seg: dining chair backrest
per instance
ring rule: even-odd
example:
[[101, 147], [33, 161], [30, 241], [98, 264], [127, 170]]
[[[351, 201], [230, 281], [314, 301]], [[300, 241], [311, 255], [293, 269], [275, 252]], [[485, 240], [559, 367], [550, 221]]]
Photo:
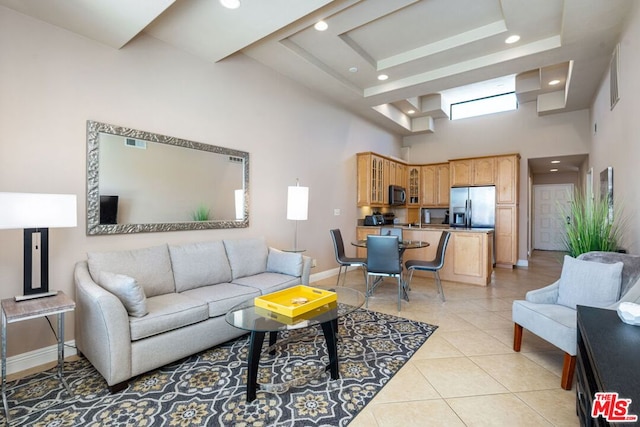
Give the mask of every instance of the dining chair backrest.
[[400, 241], [404, 240], [403, 239], [403, 232], [402, 228], [388, 227], [382, 227], [380, 233], [380, 235], [393, 236], [397, 236]]
[[342, 261], [345, 257], [344, 243], [341, 235], [341, 231], [338, 229], [329, 230], [333, 240], [335, 255], [338, 262]]
[[436, 256], [434, 260], [434, 264], [436, 269], [442, 269], [444, 262], [444, 257], [447, 245], [450, 238], [450, 233], [446, 231], [443, 231], [439, 241], [438, 247], [436, 252]]
[[402, 270], [400, 260], [399, 241], [398, 236], [391, 236], [369, 235], [367, 238], [367, 269], [369, 273], [377, 273], [400, 274]]

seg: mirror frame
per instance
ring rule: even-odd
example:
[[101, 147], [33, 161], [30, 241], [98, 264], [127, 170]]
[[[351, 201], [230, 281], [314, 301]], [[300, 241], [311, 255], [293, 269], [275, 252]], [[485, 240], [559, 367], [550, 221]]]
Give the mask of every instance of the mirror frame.
[[[86, 200], [87, 218], [87, 235], [100, 235], [123, 234], [147, 232], [159, 232], [193, 230], [245, 228], [249, 227], [249, 153], [244, 151], [206, 144], [114, 125], [88, 120], [87, 125], [87, 196]], [[191, 149], [238, 157], [243, 159], [244, 165], [243, 177], [244, 195], [243, 220], [186, 221], [182, 222], [150, 223], [134, 224], [100, 224], [99, 199], [99, 154], [100, 132], [129, 138], [140, 139], [155, 143], [166, 144]]]

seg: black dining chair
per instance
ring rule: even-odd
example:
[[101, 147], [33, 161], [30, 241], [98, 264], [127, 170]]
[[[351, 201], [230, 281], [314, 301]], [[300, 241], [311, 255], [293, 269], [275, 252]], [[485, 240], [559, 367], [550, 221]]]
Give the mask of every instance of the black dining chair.
[[363, 271], [365, 282], [367, 281], [366, 268], [366, 258], [348, 257], [345, 254], [344, 243], [339, 229], [332, 229], [330, 232], [333, 241], [335, 256], [339, 266], [339, 271], [336, 286], [339, 286], [342, 269], [344, 267], [343, 285], [345, 284], [348, 267], [360, 267]]
[[414, 260], [409, 260], [405, 262], [405, 266], [409, 275], [408, 285], [409, 287], [415, 270], [426, 271], [430, 271], [434, 272], [438, 292], [440, 295], [443, 302], [445, 301], [445, 298], [439, 274], [439, 270], [443, 267], [446, 249], [450, 238], [450, 233], [444, 230], [441, 235], [435, 257], [432, 261]]
[[368, 299], [373, 293], [374, 289], [374, 285], [369, 283], [373, 277], [393, 277], [397, 278], [398, 286], [398, 311], [401, 311], [401, 301], [405, 292], [404, 285], [402, 278], [402, 266], [400, 258], [399, 244], [399, 240], [398, 236], [370, 235], [367, 238], [367, 280], [366, 305], [368, 308]]
[[380, 231], [380, 235], [394, 236], [398, 236], [399, 241], [403, 241], [403, 230], [402, 228], [390, 227], [381, 227]]

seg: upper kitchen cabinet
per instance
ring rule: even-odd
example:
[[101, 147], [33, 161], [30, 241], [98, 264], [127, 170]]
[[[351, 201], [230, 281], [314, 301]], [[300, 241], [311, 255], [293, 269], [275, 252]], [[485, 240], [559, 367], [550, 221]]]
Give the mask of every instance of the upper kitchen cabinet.
[[496, 157], [496, 198], [497, 204], [518, 204], [518, 200], [520, 155], [516, 154], [501, 156]]
[[495, 157], [483, 157], [480, 158], [453, 160], [449, 162], [450, 168], [450, 186], [470, 186], [493, 185], [495, 182]]
[[409, 206], [419, 206], [423, 201], [423, 197], [421, 193], [421, 178], [420, 172], [421, 168], [417, 166], [409, 166], [407, 176], [408, 174], [407, 185], [407, 201]]
[[420, 186], [422, 197], [421, 205], [425, 207], [449, 207], [449, 195], [450, 191], [449, 180], [449, 163], [423, 165], [420, 170]]
[[[388, 183], [388, 178], [384, 178], [388, 173], [388, 160], [369, 152], [370, 153], [357, 153], [357, 207], [368, 206], [383, 206], [388, 198]], [[385, 172], [385, 159], [387, 169]]]

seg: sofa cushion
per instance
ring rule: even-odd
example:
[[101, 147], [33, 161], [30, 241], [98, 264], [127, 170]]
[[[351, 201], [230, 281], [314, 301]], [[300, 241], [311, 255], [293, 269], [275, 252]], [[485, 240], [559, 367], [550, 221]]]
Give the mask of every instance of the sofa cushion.
[[203, 301], [199, 301], [177, 293], [171, 293], [147, 298], [147, 305], [149, 312], [146, 317], [136, 318], [130, 318], [130, 328], [132, 341], [138, 340], [193, 324], [208, 319], [208, 309], [207, 304]]
[[224, 315], [234, 306], [253, 297], [260, 296], [260, 292], [258, 289], [229, 283], [220, 283], [215, 285], [201, 287], [183, 292], [184, 295], [197, 300], [206, 302], [208, 305], [208, 313], [209, 317], [216, 317]]
[[288, 287], [300, 285], [300, 278], [278, 273], [267, 272], [236, 279], [232, 283], [239, 285], [259, 289], [263, 295], [272, 292], [287, 288]]
[[612, 304], [618, 300], [620, 292], [621, 278], [623, 263], [619, 262], [612, 264], [580, 260], [565, 255], [558, 290], [558, 303], [573, 309], [578, 305], [601, 307]]
[[261, 273], [266, 271], [268, 252], [268, 248], [264, 238], [254, 238], [250, 239], [245, 239], [223, 240], [231, 268], [232, 274], [232, 279], [236, 279]]
[[135, 279], [144, 290], [145, 296], [149, 297], [175, 292], [175, 286], [167, 244], [148, 248], [125, 251], [101, 252], [88, 252], [88, 266], [93, 279], [102, 286], [99, 275], [103, 271], [127, 275]]
[[102, 271], [100, 274], [100, 282], [103, 288], [117, 296], [123, 304], [129, 315], [135, 317], [140, 317], [144, 316], [148, 313], [144, 291], [134, 278], [125, 275]]
[[303, 259], [302, 254], [285, 252], [272, 248], [268, 248], [267, 271], [299, 277], [302, 275], [303, 267]]
[[169, 249], [175, 282], [176, 292], [180, 292], [207, 285], [228, 282], [231, 280], [231, 268], [226, 254], [225, 247], [222, 241], [189, 244], [177, 246], [170, 245]]

